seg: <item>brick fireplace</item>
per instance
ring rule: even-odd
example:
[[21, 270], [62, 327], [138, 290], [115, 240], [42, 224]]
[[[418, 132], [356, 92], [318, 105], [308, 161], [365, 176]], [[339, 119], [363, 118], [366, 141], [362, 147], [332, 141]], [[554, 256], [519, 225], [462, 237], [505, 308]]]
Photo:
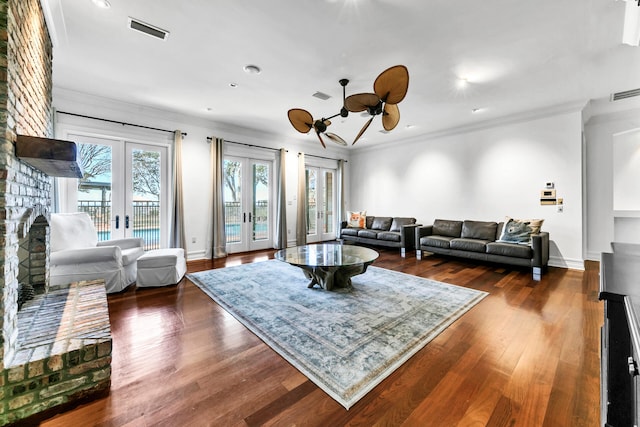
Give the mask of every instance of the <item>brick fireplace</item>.
[[[112, 347], [106, 295], [102, 282], [81, 282], [54, 288], [49, 288], [49, 222], [51, 203], [52, 177], [21, 161], [15, 154], [15, 145], [18, 135], [53, 137], [52, 78], [52, 46], [39, 0], [0, 0], [0, 162], [0, 342], [2, 346], [0, 353], [0, 426], [67, 405], [108, 390], [110, 385]], [[20, 283], [33, 286], [36, 295], [18, 310], [18, 294]]]

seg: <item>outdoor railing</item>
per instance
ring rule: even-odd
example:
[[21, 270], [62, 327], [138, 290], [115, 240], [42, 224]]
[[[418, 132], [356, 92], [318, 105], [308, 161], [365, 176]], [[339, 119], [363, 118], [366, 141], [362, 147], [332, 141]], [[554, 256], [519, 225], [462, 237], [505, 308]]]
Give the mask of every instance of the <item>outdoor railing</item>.
[[[227, 243], [240, 243], [242, 240], [242, 223], [248, 222], [248, 218], [242, 210], [240, 202], [224, 202], [225, 212], [225, 230]], [[251, 212], [252, 237], [254, 241], [263, 240], [268, 238], [269, 228], [269, 208], [267, 200], [261, 200], [256, 202], [252, 214]]]
[[[130, 226], [134, 237], [140, 237], [144, 239], [145, 245], [145, 250], [156, 249], [160, 249], [160, 205], [158, 201], [134, 201]], [[98, 239], [101, 241], [111, 239], [111, 203], [107, 201], [78, 200], [78, 211], [87, 213], [93, 221], [98, 233]], [[126, 219], [121, 217], [119, 226], [124, 228]]]

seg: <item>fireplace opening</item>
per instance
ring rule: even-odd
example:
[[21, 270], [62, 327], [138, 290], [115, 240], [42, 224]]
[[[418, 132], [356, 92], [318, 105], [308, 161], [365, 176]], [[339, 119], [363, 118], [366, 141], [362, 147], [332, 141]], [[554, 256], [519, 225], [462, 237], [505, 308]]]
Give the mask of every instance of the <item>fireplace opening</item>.
[[17, 294], [18, 310], [21, 309], [24, 303], [32, 299], [35, 295], [47, 293], [47, 269], [48, 265], [47, 254], [47, 249], [49, 241], [49, 225], [45, 215], [36, 211], [37, 216], [33, 219], [34, 213], [34, 209], [30, 209], [25, 217], [25, 221], [20, 225], [18, 235], [18, 290]]

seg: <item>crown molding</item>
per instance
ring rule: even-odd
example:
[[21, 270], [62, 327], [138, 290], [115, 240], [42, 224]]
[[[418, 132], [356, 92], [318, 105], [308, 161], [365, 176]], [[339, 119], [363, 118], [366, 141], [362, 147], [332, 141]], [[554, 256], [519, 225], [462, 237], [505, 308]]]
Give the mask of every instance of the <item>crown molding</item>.
[[[508, 115], [471, 124], [439, 130], [420, 135], [394, 141], [394, 144], [409, 144], [431, 140], [439, 139], [451, 136], [476, 132], [489, 129], [520, 123], [528, 122], [568, 113], [577, 113], [582, 111], [588, 104], [588, 100], [581, 100], [551, 106], [515, 114]], [[365, 146], [354, 149], [353, 153], [379, 150], [390, 146], [383, 143], [369, 146]]]

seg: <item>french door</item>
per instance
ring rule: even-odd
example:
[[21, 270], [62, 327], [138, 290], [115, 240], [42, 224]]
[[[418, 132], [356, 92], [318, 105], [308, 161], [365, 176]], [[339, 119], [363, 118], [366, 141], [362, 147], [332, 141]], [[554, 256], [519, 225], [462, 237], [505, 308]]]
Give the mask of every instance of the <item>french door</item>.
[[331, 240], [335, 240], [336, 236], [335, 231], [336, 226], [335, 221], [336, 189], [336, 170], [306, 166], [306, 173], [307, 216], [307, 242], [312, 243]]
[[142, 237], [145, 242], [145, 249], [151, 249], [165, 247], [168, 240], [168, 182], [169, 170], [168, 147], [164, 145], [156, 145], [109, 138], [70, 134], [66, 137], [76, 142], [79, 154], [79, 160], [85, 176], [78, 180], [67, 180], [67, 193], [62, 204], [63, 212], [83, 211], [88, 213], [97, 229], [99, 240], [115, 239], [129, 237]]
[[226, 245], [227, 252], [231, 253], [265, 249], [272, 247], [272, 223], [273, 199], [272, 176], [273, 162], [269, 160], [263, 160], [232, 156], [225, 156], [224, 163], [224, 193]]

